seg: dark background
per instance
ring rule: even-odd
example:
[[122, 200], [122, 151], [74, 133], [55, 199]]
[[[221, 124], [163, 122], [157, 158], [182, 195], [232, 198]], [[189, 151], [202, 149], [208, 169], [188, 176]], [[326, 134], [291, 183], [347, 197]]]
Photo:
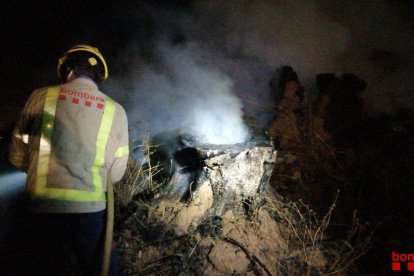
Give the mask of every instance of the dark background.
[[[59, 82], [56, 76], [56, 66], [58, 58], [71, 46], [78, 43], [87, 43], [98, 47], [104, 55], [109, 66], [110, 78], [121, 78], [134, 70], [128, 57], [131, 45], [139, 45], [139, 54], [150, 60], [153, 47], [162, 30], [171, 28], [169, 24], [182, 14], [191, 15], [194, 7], [193, 1], [36, 1], [26, 1], [8, 0], [2, 2], [0, 18], [1, 37], [0, 46], [0, 78], [2, 86], [0, 106], [0, 132], [2, 147], [6, 145], [12, 128], [20, 110], [30, 94], [34, 89]], [[381, 87], [389, 94], [377, 93], [375, 89], [364, 99], [367, 106], [375, 99], [375, 105], [370, 110], [373, 115], [384, 112], [391, 114], [400, 107], [414, 107], [413, 95], [414, 41], [412, 36], [413, 18], [414, 6], [413, 1], [370, 1], [370, 4], [358, 5], [352, 1], [315, 1], [320, 12], [333, 20], [340, 22], [350, 37], [344, 51], [335, 56], [340, 68], [346, 70], [355, 69], [355, 73], [366, 73], [363, 77], [369, 87]], [[364, 268], [367, 272], [389, 271], [390, 261], [387, 256], [393, 250], [413, 254], [412, 239], [408, 221], [412, 219], [401, 213], [394, 213], [395, 217], [405, 216], [403, 220], [395, 220], [393, 229], [402, 228], [400, 233], [393, 232], [390, 237], [385, 230], [380, 231], [382, 240], [393, 239], [399, 241], [387, 243], [400, 246], [385, 248], [377, 247], [366, 256], [359, 266], [374, 265], [381, 267]], [[394, 8], [399, 12], [378, 14], [377, 3], [384, 10], [384, 6]], [[181, 32], [172, 34], [168, 39], [175, 41], [186, 39]], [[211, 36], [204, 34], [204, 28], [197, 35], [201, 42], [204, 36], [207, 41]], [[312, 80], [315, 75], [322, 72], [307, 72], [310, 76], [309, 86], [313, 85]], [[403, 188], [397, 191], [390, 189], [392, 193], [405, 194], [404, 185], [397, 184]], [[379, 201], [371, 200], [370, 205], [382, 204], [379, 197]], [[6, 162], [5, 153], [2, 149], [2, 164]], [[412, 207], [412, 203], [405, 202], [401, 206]], [[312, 57], [307, 57], [309, 64], [313, 62]], [[398, 156], [393, 156], [391, 160], [398, 160]], [[383, 258], [376, 263], [374, 258]], [[358, 63], [362, 59], [366, 59], [365, 63]], [[402, 197], [404, 201], [411, 197]], [[400, 221], [406, 222], [399, 226]], [[411, 179], [405, 179], [407, 184]], [[214, 27], [210, 31], [214, 33]]]
[[[57, 60], [68, 48], [77, 43], [87, 43], [97, 46], [107, 59], [110, 71], [110, 78], [115, 79], [134, 69], [128, 57], [131, 47], [138, 47], [139, 55], [150, 56], [158, 38], [166, 35], [170, 41], [190, 40], [194, 39], [210, 48], [215, 47], [234, 60], [247, 60], [245, 65], [258, 64], [265, 69], [264, 79], [271, 77], [265, 74], [278, 66], [290, 65], [299, 73], [299, 77], [308, 84], [308, 92], [312, 92], [316, 74], [327, 73], [321, 64], [332, 62], [339, 73], [355, 73], [369, 83], [364, 104], [374, 112], [393, 112], [402, 105], [411, 108], [414, 104], [412, 93], [413, 78], [412, 73], [414, 56], [413, 17], [414, 5], [412, 1], [372, 1], [363, 4], [352, 1], [292, 1], [292, 9], [311, 9], [310, 13], [315, 19], [324, 18], [315, 28], [320, 30], [306, 29], [307, 22], [295, 29], [290, 26], [289, 19], [295, 24], [302, 22], [297, 16], [309, 17], [307, 10], [296, 12], [285, 9], [293, 15], [287, 14], [279, 23], [278, 18], [285, 15], [275, 13], [275, 28], [281, 22], [280, 41], [286, 58], [275, 57], [275, 61], [268, 63], [269, 57], [261, 53], [238, 52], [237, 46], [229, 50], [225, 43], [231, 41], [229, 29], [239, 27], [248, 35], [249, 29], [243, 25], [251, 17], [248, 13], [250, 6], [260, 10], [260, 5], [255, 2], [231, 1], [192, 1], [188, 0], [126, 1], [17, 1], [5, 0], [1, 6], [0, 76], [2, 83], [1, 119], [0, 131], [3, 135], [10, 130], [18, 111], [29, 95], [36, 88], [58, 82], [55, 71]], [[322, 56], [305, 56], [316, 52], [307, 52], [307, 46], [319, 49], [329, 58], [318, 60]], [[234, 3], [234, 14], [247, 13], [246, 17], [225, 20], [233, 14], [231, 3]], [[322, 38], [304, 38], [308, 32], [320, 34]], [[285, 37], [284, 29], [292, 28], [293, 37]], [[178, 22], [186, 15], [192, 19], [186, 23]], [[277, 12], [277, 5], [288, 6], [288, 2], [274, 3]], [[324, 29], [334, 28], [333, 32], [324, 35]], [[261, 21], [260, 14], [253, 20], [253, 24]], [[182, 30], [185, 24], [189, 25], [190, 31]], [[343, 41], [333, 35], [347, 36]], [[326, 17], [336, 26], [327, 25]], [[336, 40], [340, 40], [343, 45], [334, 45]], [[211, 2], [215, 9], [208, 11]], [[296, 40], [304, 47], [294, 45]], [[220, 7], [227, 10], [221, 14]], [[314, 3], [311, 8], [305, 3]], [[291, 57], [288, 50], [292, 49]], [[272, 18], [267, 18], [272, 24]], [[311, 64], [317, 64], [307, 69]]]

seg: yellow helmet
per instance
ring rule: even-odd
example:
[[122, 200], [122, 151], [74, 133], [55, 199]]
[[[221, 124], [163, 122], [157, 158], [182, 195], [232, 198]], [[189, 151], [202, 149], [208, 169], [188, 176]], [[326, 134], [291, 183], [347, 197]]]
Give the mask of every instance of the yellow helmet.
[[95, 57], [97, 57], [104, 69], [101, 75], [100, 76], [100, 80], [101, 82], [107, 79], [108, 75], [108, 70], [106, 62], [104, 58], [97, 48], [84, 44], [78, 44], [69, 49], [59, 60], [58, 62], [57, 71], [59, 78], [62, 78], [61, 71], [61, 66], [63, 65], [67, 58], [70, 53], [78, 52], [80, 51], [92, 53], [94, 56], [89, 58], [88, 61], [91, 66], [95, 66], [98, 62]]

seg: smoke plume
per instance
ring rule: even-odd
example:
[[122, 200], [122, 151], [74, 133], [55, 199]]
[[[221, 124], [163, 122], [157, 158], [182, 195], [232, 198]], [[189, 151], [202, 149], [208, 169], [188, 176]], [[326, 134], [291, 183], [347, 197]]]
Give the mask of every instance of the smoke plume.
[[384, 1], [357, 4], [349, 1], [300, 1], [220, 0], [202, 1], [192, 1], [184, 7], [143, 4], [134, 12], [130, 7], [122, 13], [138, 15], [126, 17], [131, 26], [139, 26], [131, 32], [138, 40], [129, 48], [147, 54], [147, 59], [136, 55], [127, 54], [130, 73], [126, 76], [127, 85], [120, 79], [112, 83], [113, 87], [122, 88], [124, 97], [117, 97], [127, 107], [130, 123], [139, 133], [146, 132], [154, 134], [164, 131], [176, 130], [193, 135], [202, 140], [217, 143], [235, 143], [244, 141], [249, 135], [241, 117], [249, 118], [250, 126], [263, 128], [275, 114], [273, 108], [277, 91], [269, 91], [269, 80], [274, 77], [278, 68], [285, 65], [293, 66], [306, 90], [306, 104], [311, 101], [317, 92], [315, 86], [315, 75], [323, 73], [334, 73], [339, 76], [345, 73], [353, 73], [367, 81], [367, 91], [363, 94], [366, 108], [378, 112], [391, 112], [400, 107], [413, 107], [414, 101], [410, 92], [414, 82], [412, 75], [413, 64], [411, 22], [403, 24], [407, 18], [402, 6], [396, 6]]
[[133, 125], [132, 130], [133, 136], [140, 137], [146, 134], [155, 135], [164, 132], [176, 132], [177, 134], [190, 135], [202, 143], [223, 144], [231, 144], [244, 142], [248, 137], [248, 130], [242, 120], [242, 104], [239, 98], [233, 94], [233, 81], [218, 68], [213, 67], [205, 62], [205, 54], [202, 48], [196, 44], [177, 45], [173, 46], [168, 43], [161, 43], [156, 50], [156, 62], [151, 64], [143, 63], [140, 68], [131, 78], [133, 82], [132, 87], [126, 94], [126, 100], [125, 104], [130, 120]]

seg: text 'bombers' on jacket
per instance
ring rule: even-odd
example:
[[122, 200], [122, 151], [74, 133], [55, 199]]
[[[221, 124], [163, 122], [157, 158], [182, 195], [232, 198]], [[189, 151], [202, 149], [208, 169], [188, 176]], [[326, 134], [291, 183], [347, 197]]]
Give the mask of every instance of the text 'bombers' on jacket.
[[105, 209], [105, 196], [107, 177], [114, 183], [121, 180], [125, 172], [129, 153], [128, 144], [128, 126], [126, 114], [122, 106], [117, 103], [100, 91], [95, 83], [87, 78], [80, 77], [62, 85], [39, 89], [33, 92], [26, 104], [14, 131], [10, 148], [10, 160], [14, 166], [27, 172], [26, 190], [30, 195], [33, 211], [55, 213], [82, 213], [99, 211]]

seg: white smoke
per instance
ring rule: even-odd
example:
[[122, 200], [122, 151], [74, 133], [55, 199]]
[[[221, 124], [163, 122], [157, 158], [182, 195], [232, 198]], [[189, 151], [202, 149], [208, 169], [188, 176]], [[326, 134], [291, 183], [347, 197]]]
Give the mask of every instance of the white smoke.
[[[143, 55], [150, 55], [150, 63], [128, 53], [128, 64], [133, 75], [126, 75], [127, 88], [120, 82], [113, 82], [115, 86], [123, 89], [107, 89], [116, 91], [123, 90], [123, 99], [117, 98], [127, 107], [130, 122], [133, 128], [139, 130], [135, 137], [145, 133], [156, 134], [160, 132], [177, 130], [220, 143], [234, 143], [245, 140], [248, 134], [242, 120], [243, 115], [259, 128], [264, 128], [274, 115], [275, 98], [269, 88], [269, 81], [278, 67], [291, 65], [305, 86], [308, 103], [316, 91], [315, 78], [318, 73], [334, 73], [338, 76], [344, 73], [353, 73], [367, 81], [367, 89], [364, 93], [365, 106], [375, 111], [392, 111], [401, 106], [412, 107], [414, 102], [410, 92], [414, 83], [412, 53], [413, 43], [411, 25], [404, 23], [403, 7], [393, 6], [385, 0], [357, 4], [344, 0], [334, 2], [321, 0], [305, 1], [301, 0], [283, 1], [237, 0], [193, 0], [191, 8], [183, 9], [169, 6], [165, 7], [146, 5], [138, 7], [135, 12], [131, 6], [120, 14], [140, 15], [138, 19], [133, 16], [127, 17], [131, 26], [136, 26], [142, 21], [152, 24], [140, 24], [146, 28], [137, 29], [133, 35], [140, 39], [132, 49], [146, 48]], [[182, 37], [178, 43], [171, 43], [178, 32]], [[160, 40], [169, 42], [160, 44]]]
[[[249, 63], [264, 64], [269, 68], [275, 68], [285, 65], [291, 65], [305, 86], [308, 100], [312, 100], [316, 91], [315, 78], [318, 73], [334, 73], [339, 77], [345, 73], [353, 73], [367, 81], [367, 89], [363, 94], [366, 109], [377, 112], [392, 112], [401, 107], [414, 108], [414, 100], [410, 87], [414, 86], [413, 69], [414, 71], [413, 52], [414, 42], [412, 29], [413, 23], [409, 7], [413, 10], [414, 5], [407, 3], [396, 3], [388, 1], [362, 1], [358, 2], [346, 0], [335, 1], [317, 0], [307, 1], [301, 0], [279, 1], [241, 0], [228, 1], [224, 0], [195, 0], [193, 12], [196, 23], [192, 25], [191, 36], [204, 41], [213, 47], [219, 48], [234, 58], [250, 60]], [[239, 68], [231, 68], [234, 73]], [[250, 74], [255, 75], [253, 70]]]
[[[252, 0], [246, 1], [240, 0], [236, 1], [215, 0], [211, 1], [196, 1], [195, 12], [200, 27], [194, 30], [193, 36], [212, 41], [231, 54], [263, 62], [275, 68], [285, 65], [291, 65], [304, 78], [314, 78], [315, 72], [336, 72], [339, 68], [336, 56], [348, 48], [349, 34], [348, 30], [321, 12], [314, 1], [293, 0], [289, 1], [268, 1]], [[210, 33], [207, 29], [215, 31]]]
[[248, 130], [242, 119], [242, 104], [239, 98], [232, 93], [233, 84], [231, 79], [217, 68], [207, 64], [203, 58], [207, 54], [196, 44], [191, 43], [174, 47], [166, 43], [162, 43], [157, 50], [157, 64], [144, 64], [134, 78], [132, 90], [127, 93], [127, 101], [126, 106], [131, 124], [137, 119], [135, 136], [140, 136], [146, 133], [152, 135], [175, 130], [179, 133], [192, 136], [202, 143], [221, 144], [231, 144], [244, 142], [248, 137]]

